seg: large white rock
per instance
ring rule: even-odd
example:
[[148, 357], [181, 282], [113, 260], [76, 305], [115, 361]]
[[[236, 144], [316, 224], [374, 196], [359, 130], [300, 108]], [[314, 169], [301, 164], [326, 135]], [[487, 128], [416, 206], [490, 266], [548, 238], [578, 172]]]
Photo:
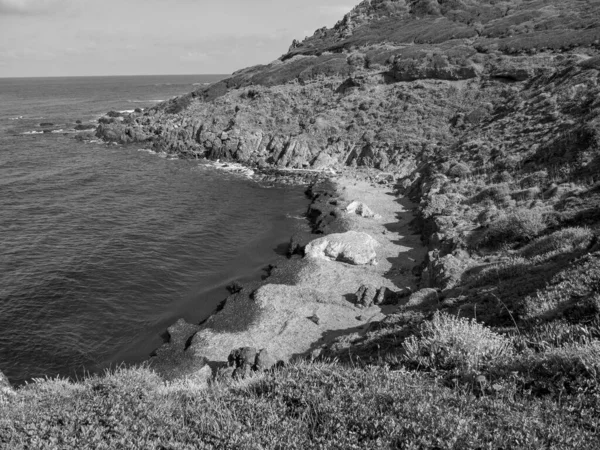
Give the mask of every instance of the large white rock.
[[381, 216], [373, 212], [365, 203], [357, 201], [352, 201], [345, 209], [346, 212], [352, 214], [354, 213], [363, 217], [368, 218], [373, 218], [377, 219], [381, 218]]
[[380, 244], [375, 239], [368, 234], [363, 232], [349, 231], [345, 233], [332, 234], [314, 240], [307, 245], [305, 249], [305, 257], [310, 258], [324, 259], [344, 262], [356, 265], [363, 265], [367, 264], [376, 265], [377, 261], [375, 248]]

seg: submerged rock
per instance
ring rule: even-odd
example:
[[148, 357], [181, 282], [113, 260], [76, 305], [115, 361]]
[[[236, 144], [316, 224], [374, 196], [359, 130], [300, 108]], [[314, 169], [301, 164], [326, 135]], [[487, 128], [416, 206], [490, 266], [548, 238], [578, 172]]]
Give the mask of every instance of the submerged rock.
[[377, 265], [377, 255], [375, 249], [379, 244], [375, 239], [368, 234], [363, 232], [349, 231], [345, 233], [331, 234], [322, 238], [315, 239], [306, 246], [305, 251], [306, 258], [317, 258], [343, 262], [355, 265], [364, 265], [366, 264]]

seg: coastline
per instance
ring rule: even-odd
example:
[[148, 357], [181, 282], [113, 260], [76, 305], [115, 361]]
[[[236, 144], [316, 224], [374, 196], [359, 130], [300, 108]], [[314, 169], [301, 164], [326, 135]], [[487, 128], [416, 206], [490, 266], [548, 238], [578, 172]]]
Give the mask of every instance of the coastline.
[[[237, 287], [237, 291], [227, 297], [219, 309], [201, 324], [190, 324], [181, 319], [167, 329], [169, 340], [155, 351], [150, 359], [150, 366], [167, 380], [182, 378], [205, 382], [216, 377], [230, 376], [234, 368], [228, 366], [229, 354], [240, 348], [266, 349], [273, 363], [285, 363], [299, 357], [314, 358], [327, 353], [330, 345], [344, 336], [362, 336], [377, 322], [396, 310], [401, 299], [417, 288], [418, 279], [412, 273], [412, 268], [423, 261], [426, 251], [420, 241], [420, 236], [411, 229], [413, 203], [395, 191], [392, 179], [378, 180], [367, 171], [347, 169], [338, 174], [316, 179], [306, 191], [311, 200], [306, 214], [313, 231], [312, 235], [292, 236], [290, 240], [289, 259], [271, 270], [263, 280]], [[360, 232], [361, 238], [373, 237], [376, 260], [366, 264], [354, 264], [329, 258], [302, 255], [303, 248], [310, 242], [335, 236], [345, 236]], [[347, 207], [357, 202], [368, 206], [357, 211]], [[379, 302], [374, 298], [379, 292], [381, 297]]]

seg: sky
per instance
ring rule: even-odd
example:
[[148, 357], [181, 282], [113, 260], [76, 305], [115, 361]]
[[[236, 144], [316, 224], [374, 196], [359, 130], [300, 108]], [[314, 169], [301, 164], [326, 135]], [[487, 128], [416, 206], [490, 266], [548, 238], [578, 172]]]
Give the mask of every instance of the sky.
[[180, 74], [226, 74], [252, 65], [269, 63], [285, 53], [295, 38], [301, 40], [323, 26], [331, 27], [360, 0], [334, 0], [323, 6], [323, 0], [35, 0], [0, 0], [0, 77], [98, 76], [111, 75]]

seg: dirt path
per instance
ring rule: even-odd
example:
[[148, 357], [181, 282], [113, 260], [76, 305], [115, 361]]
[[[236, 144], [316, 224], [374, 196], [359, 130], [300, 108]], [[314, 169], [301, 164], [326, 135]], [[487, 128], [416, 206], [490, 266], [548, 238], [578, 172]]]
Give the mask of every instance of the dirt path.
[[397, 197], [389, 186], [377, 185], [365, 180], [358, 180], [345, 177], [338, 180], [342, 190], [343, 196], [347, 202], [358, 201], [365, 203], [374, 213], [378, 214], [382, 218], [364, 218], [357, 214], [349, 215], [354, 230], [368, 233], [382, 245], [377, 249], [379, 264], [375, 267], [375, 271], [382, 276], [391, 280], [393, 284], [399, 288], [409, 287], [414, 289], [416, 280], [412, 273], [412, 268], [424, 259], [426, 250], [421, 241], [420, 234], [416, 234], [409, 224], [414, 218], [412, 211], [416, 206], [404, 197]]

